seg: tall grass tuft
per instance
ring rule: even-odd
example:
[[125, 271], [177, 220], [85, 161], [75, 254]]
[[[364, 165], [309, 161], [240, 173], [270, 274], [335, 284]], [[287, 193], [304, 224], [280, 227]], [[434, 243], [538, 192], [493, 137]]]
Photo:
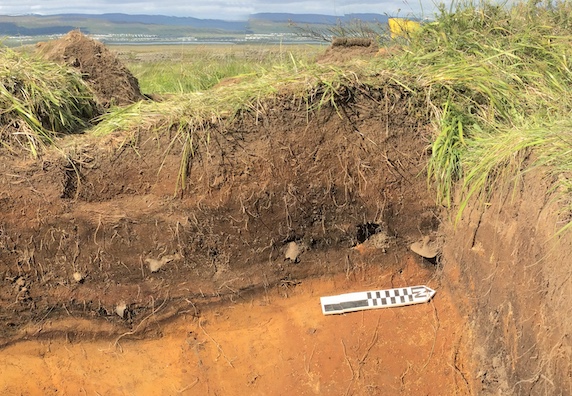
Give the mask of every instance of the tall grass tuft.
[[[546, 1], [519, 3], [511, 6], [482, 2], [454, 3], [449, 10], [442, 6], [435, 21], [425, 25], [411, 37], [411, 44], [402, 54], [391, 59], [388, 64], [397, 74], [396, 78], [415, 77], [426, 94], [430, 105], [434, 110], [436, 130], [432, 145], [433, 153], [428, 176], [436, 188], [438, 200], [447, 206], [451, 206], [454, 186], [460, 181], [462, 199], [458, 219], [468, 201], [474, 197], [488, 198], [488, 192], [514, 179], [524, 166], [522, 159], [532, 150], [536, 153], [534, 162], [526, 163], [526, 167], [555, 162], [550, 158], [565, 158], [571, 148], [564, 143], [554, 144], [554, 130], [561, 130], [572, 109], [572, 96], [568, 94], [572, 83], [572, 4], [567, 1], [555, 2]], [[565, 183], [572, 168], [572, 161], [558, 160], [559, 182]]]
[[77, 133], [87, 126], [87, 121], [95, 115], [95, 105], [87, 87], [79, 74], [65, 67], [51, 63], [5, 48], [0, 48], [0, 141], [4, 147], [11, 149], [20, 146], [37, 156], [42, 146], [47, 143], [51, 143], [55, 137], [62, 134]]

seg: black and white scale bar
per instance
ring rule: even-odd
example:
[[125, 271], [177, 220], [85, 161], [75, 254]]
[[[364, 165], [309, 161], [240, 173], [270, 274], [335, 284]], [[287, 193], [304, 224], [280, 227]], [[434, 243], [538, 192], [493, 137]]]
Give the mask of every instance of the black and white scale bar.
[[426, 286], [421, 286], [416, 286], [373, 291], [349, 293], [334, 296], [320, 297], [322, 309], [324, 315], [337, 314], [356, 311], [381, 308], [395, 307], [428, 302], [433, 297], [436, 291]]

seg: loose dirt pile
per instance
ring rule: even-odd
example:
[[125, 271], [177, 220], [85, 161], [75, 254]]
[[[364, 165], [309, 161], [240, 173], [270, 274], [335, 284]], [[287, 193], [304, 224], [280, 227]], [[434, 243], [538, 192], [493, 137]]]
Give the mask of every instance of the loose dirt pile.
[[37, 51], [49, 60], [66, 64], [79, 70], [92, 89], [99, 104], [106, 108], [112, 105], [126, 105], [143, 99], [137, 80], [131, 73], [118, 59], [116, 55], [99, 42], [84, 35], [77, 29], [69, 33], [60, 39], [37, 44]]
[[340, 37], [334, 39], [331, 46], [322, 55], [317, 58], [317, 63], [330, 64], [342, 64], [361, 59], [369, 59], [378, 53], [379, 47], [375, 41], [371, 39], [365, 38]]

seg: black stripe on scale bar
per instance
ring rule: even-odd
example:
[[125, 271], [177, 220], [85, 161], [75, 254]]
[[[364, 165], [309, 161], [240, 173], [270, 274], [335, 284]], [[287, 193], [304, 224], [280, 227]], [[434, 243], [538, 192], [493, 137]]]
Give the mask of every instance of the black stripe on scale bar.
[[365, 307], [369, 307], [368, 300], [359, 300], [357, 301], [352, 301], [344, 302], [336, 304], [330, 304], [324, 305], [324, 311], [327, 312], [337, 311], [341, 311], [353, 308]]

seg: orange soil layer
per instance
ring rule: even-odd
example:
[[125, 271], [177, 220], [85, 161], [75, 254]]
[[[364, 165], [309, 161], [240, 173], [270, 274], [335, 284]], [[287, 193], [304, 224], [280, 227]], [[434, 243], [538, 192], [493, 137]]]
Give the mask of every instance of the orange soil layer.
[[[335, 395], [399, 394], [450, 395], [467, 393], [467, 380], [463, 375], [463, 362], [464, 323], [445, 285], [439, 285], [433, 272], [418, 265], [413, 257], [407, 257], [401, 273], [379, 269], [368, 269], [355, 273], [305, 280], [296, 287], [273, 289], [262, 295], [213, 308], [201, 313], [200, 319], [189, 316], [161, 326], [162, 337], [158, 339], [130, 340], [125, 337], [118, 340], [80, 340], [72, 342], [62, 339], [26, 341], [7, 347], [0, 352], [0, 394], [55, 395], [308, 395], [320, 394]], [[405, 307], [374, 310], [331, 316], [322, 316], [319, 300], [320, 296], [411, 285], [426, 284], [438, 291], [431, 303]]]

